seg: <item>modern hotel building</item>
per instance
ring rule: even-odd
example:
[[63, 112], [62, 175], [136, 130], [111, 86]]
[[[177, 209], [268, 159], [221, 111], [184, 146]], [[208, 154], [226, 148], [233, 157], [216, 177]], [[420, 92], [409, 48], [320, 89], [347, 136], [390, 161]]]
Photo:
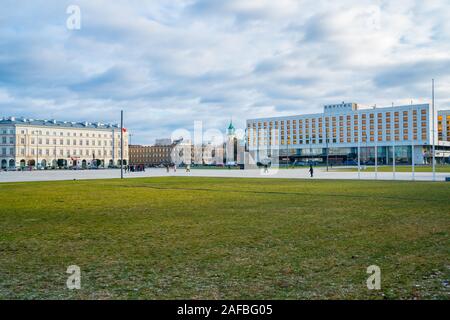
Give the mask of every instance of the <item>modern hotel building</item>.
[[415, 164], [424, 164], [429, 163], [432, 156], [433, 137], [437, 162], [450, 161], [450, 110], [437, 112], [434, 118], [429, 104], [421, 104], [375, 108], [361, 108], [355, 103], [324, 105], [323, 113], [280, 117], [253, 119], [247, 120], [247, 142], [248, 150], [255, 161], [260, 162], [291, 161], [310, 161], [325, 162], [327, 157], [330, 163], [341, 164], [356, 164], [359, 156], [361, 164], [373, 164], [376, 157], [378, 164], [392, 164], [394, 152], [396, 163]]
[[[73, 122], [50, 120], [39, 120], [10, 117], [0, 119], [0, 162], [2, 170], [20, 167], [35, 167], [39, 168], [60, 167], [89, 168], [115, 166], [120, 165], [121, 160], [120, 129], [119, 125], [83, 122]], [[123, 154], [124, 164], [128, 163], [128, 134], [124, 129], [123, 138]]]

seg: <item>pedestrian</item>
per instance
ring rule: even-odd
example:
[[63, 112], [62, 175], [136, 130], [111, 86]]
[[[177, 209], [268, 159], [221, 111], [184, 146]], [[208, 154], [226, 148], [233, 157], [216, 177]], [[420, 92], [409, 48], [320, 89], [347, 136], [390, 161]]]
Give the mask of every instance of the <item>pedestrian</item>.
[[310, 164], [310, 170], [309, 168], [310, 177], [313, 177], [313, 173], [314, 171], [313, 166], [314, 165]]
[[174, 164], [174, 172], [176, 172], [176, 164]]
[[266, 163], [264, 166], [264, 173], [268, 173], [268, 166]]
[[169, 165], [167, 163], [166, 168], [167, 173], [169, 173]]
[[187, 165], [186, 168], [186, 173], [190, 172], [190, 165]]

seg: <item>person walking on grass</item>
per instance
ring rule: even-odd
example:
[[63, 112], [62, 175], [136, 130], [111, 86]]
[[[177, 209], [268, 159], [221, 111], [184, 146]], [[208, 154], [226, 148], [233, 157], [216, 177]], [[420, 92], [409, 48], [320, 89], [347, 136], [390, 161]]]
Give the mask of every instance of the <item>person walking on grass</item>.
[[310, 164], [310, 170], [309, 168], [310, 177], [313, 177], [314, 169], [313, 170], [313, 166], [314, 165]]

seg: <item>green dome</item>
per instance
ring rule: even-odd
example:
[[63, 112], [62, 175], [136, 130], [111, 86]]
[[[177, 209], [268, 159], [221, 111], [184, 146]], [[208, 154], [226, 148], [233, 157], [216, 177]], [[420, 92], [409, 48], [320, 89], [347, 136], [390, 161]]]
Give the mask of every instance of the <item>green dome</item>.
[[235, 131], [235, 128], [232, 123], [232, 120], [231, 120], [227, 130], [228, 135], [234, 135]]

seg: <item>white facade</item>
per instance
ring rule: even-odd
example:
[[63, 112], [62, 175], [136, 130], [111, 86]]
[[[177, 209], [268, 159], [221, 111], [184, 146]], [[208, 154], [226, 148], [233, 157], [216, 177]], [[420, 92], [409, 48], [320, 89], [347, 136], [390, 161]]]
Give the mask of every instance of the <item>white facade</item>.
[[[254, 119], [247, 120], [247, 143], [249, 151], [258, 153], [265, 150], [278, 149], [281, 154], [296, 156], [323, 156], [325, 152], [348, 150], [348, 154], [354, 153], [357, 148], [373, 149], [385, 146], [385, 153], [402, 151], [401, 147], [409, 147], [409, 149], [403, 148], [409, 154], [409, 160], [412, 154], [424, 161], [426, 147], [431, 145], [433, 136], [432, 127], [433, 118], [430, 106], [426, 104], [422, 104], [376, 108], [360, 108], [354, 103], [341, 103], [343, 104], [325, 105], [323, 113], [291, 116]], [[434, 135], [435, 145], [438, 140], [438, 135], [436, 131]], [[422, 146], [415, 149], [411, 146]], [[434, 116], [435, 124], [438, 116]], [[421, 154], [420, 158], [417, 154]]]
[[440, 110], [442, 111], [438, 111], [438, 140], [446, 142], [450, 142], [450, 110]]
[[[2, 169], [22, 167], [36, 167], [40, 168], [55, 167], [103, 167], [119, 165], [121, 157], [120, 134], [120, 128], [116, 125], [106, 125], [99, 123], [91, 123], [67, 122], [51, 120], [37, 120], [11, 117], [0, 120], [0, 162]], [[128, 163], [128, 132], [123, 132], [124, 164]]]

